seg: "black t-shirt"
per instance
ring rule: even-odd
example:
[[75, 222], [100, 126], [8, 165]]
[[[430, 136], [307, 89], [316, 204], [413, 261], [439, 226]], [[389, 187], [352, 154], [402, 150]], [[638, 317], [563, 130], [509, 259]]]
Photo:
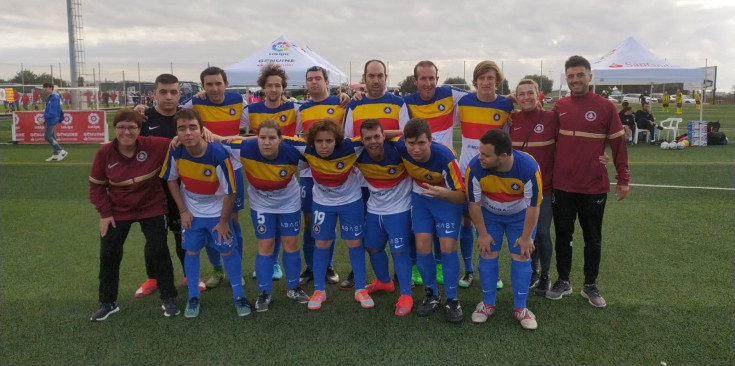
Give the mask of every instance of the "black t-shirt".
[[143, 136], [154, 136], [163, 137], [171, 139], [176, 135], [176, 130], [173, 116], [165, 116], [161, 114], [153, 107], [145, 109], [144, 115], [149, 119], [142, 125], [140, 135]]

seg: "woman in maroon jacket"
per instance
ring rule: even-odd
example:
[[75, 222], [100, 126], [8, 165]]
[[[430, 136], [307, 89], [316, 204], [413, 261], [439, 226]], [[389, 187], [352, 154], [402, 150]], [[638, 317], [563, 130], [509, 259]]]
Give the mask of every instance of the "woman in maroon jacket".
[[126, 108], [118, 110], [113, 120], [116, 136], [115, 140], [101, 147], [95, 157], [89, 179], [90, 183], [89, 197], [100, 215], [99, 229], [101, 238], [100, 243], [99, 299], [100, 307], [91, 317], [91, 321], [104, 321], [110, 314], [120, 311], [116, 304], [118, 289], [120, 264], [123, 253], [123, 245], [133, 223], [138, 222], [146, 240], [145, 247], [146, 255], [153, 258], [165, 316], [174, 316], [180, 313], [175, 301], [177, 293], [173, 283], [173, 269], [167, 244], [167, 232], [165, 215], [167, 211], [167, 200], [158, 178], [162, 164], [165, 159], [170, 141], [165, 138], [140, 136], [141, 115], [131, 109]]

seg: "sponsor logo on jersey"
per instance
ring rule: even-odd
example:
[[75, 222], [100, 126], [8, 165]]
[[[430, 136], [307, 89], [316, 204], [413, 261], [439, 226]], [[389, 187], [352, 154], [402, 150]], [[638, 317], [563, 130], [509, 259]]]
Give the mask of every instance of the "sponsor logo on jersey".
[[497, 113], [495, 113], [493, 117], [493, 118], [495, 121], [499, 121], [501, 118], [501, 116]]
[[539, 134], [543, 132], [544, 130], [544, 125], [543, 125], [539, 123], [534, 128], [534, 132]]
[[279, 172], [279, 176], [282, 177], [282, 178], [287, 176], [287, 171], [285, 169], [281, 169]]
[[511, 189], [515, 191], [515, 190], [519, 190], [520, 188], [519, 184], [515, 183], [514, 183], [510, 185]]
[[281, 115], [279, 118], [280, 121], [282, 122], [286, 122], [287, 118], [285, 115]]
[[392, 167], [388, 169], [388, 174], [393, 175], [396, 173], [396, 169], [393, 167]]

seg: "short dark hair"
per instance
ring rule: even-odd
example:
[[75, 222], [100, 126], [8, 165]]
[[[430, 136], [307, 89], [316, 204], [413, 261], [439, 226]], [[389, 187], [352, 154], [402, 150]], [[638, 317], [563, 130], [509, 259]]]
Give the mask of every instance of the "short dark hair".
[[573, 67], [583, 66], [587, 71], [591, 71], [591, 67], [590, 63], [587, 59], [583, 57], [578, 55], [576, 55], [569, 57], [569, 58], [565, 63], [565, 71]]
[[483, 144], [490, 144], [494, 146], [494, 151], [497, 156], [501, 155], [504, 153], [508, 155], [512, 155], [512, 142], [508, 133], [502, 129], [496, 128], [498, 129], [492, 129], [487, 131], [481, 136], [480, 141]]
[[361, 123], [360, 127], [360, 131], [364, 130], [368, 130], [379, 129], [382, 133], [384, 130], [382, 124], [376, 119], [366, 119]]
[[121, 108], [114, 114], [113, 121], [113, 126], [116, 126], [118, 122], [126, 121], [135, 122], [139, 128], [142, 124], [142, 117], [140, 113], [136, 111], [131, 108]]
[[54, 87], [53, 83], [51, 83], [45, 82], [47, 83], [43, 83], [43, 88], [45, 88], [50, 87], [53, 91]]
[[484, 60], [477, 64], [473, 72], [473, 84], [475, 87], [477, 81], [480, 76], [490, 71], [495, 71], [496, 75], [496, 87], [499, 87], [504, 79], [504, 75], [501, 69], [494, 61], [488, 60]]
[[281, 78], [281, 84], [284, 89], [287, 87], [287, 76], [285, 70], [279, 65], [275, 63], [269, 63], [262, 67], [258, 78], [257, 83], [261, 88], [265, 88], [266, 79], [270, 76], [277, 76]]
[[203, 70], [200, 75], [200, 80], [203, 85], [205, 76], [220, 75], [222, 76], [223, 82], [227, 83], [227, 78], [226, 74], [224, 70], [218, 67], [214, 66], [210, 66]]
[[274, 120], [270, 118], [266, 118], [268, 119], [262, 120], [258, 126], [258, 131], [259, 133], [262, 129], [267, 128], [275, 129], [279, 138], [282, 137], [282, 130], [280, 125]]
[[320, 66], [315, 65], [307, 69], [306, 74], [304, 75], [308, 76], [308, 72], [321, 71], [323, 75], [324, 80], [326, 81], [330, 80], [328, 79], [328, 75], [326, 69]]
[[178, 120], [196, 120], [201, 130], [203, 127], [203, 123], [201, 117], [198, 112], [193, 109], [186, 108], [182, 108], [177, 111], [173, 117], [175, 123], [175, 127], [178, 127]]
[[159, 84], [174, 84], [174, 83], [178, 84], [179, 81], [177, 77], [172, 74], [165, 73], [157, 76], [155, 80], [155, 87], [158, 87]]
[[314, 122], [308, 129], [306, 138], [308, 147], [314, 147], [315, 143], [315, 139], [318, 132], [326, 131], [332, 133], [335, 139], [335, 147], [339, 147], [343, 143], [344, 137], [343, 131], [341, 126], [337, 124], [334, 120], [330, 119], [325, 119]]
[[419, 138], [422, 134], [426, 135], [430, 141], [432, 136], [431, 129], [429, 123], [425, 120], [421, 118], [412, 118], [405, 125], [403, 130], [403, 134], [405, 139], [412, 138]]
[[367, 61], [364, 66], [364, 70], [363, 75], [366, 75], [367, 73], [367, 68], [369, 64], [373, 62], [377, 62], [381, 64], [384, 70], [384, 73], [388, 74], [387, 73], [387, 69], [385, 63], [380, 60], [374, 59]]
[[433, 67], [435, 70], [435, 74], [438, 74], [438, 69], [436, 65], [431, 61], [427, 60], [425, 60], [418, 62], [415, 66], [413, 72], [413, 77], [417, 79], [417, 71], [418, 67]]

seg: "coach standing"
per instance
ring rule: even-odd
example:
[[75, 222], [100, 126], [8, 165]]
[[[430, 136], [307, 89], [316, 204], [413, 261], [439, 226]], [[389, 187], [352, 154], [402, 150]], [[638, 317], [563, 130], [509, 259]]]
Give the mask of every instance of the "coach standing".
[[609, 180], [606, 167], [600, 164], [598, 157], [604, 154], [606, 140], [610, 144], [616, 172], [617, 183], [615, 193], [617, 200], [622, 200], [627, 196], [630, 177], [624, 130], [613, 103], [590, 91], [591, 69], [589, 61], [580, 56], [572, 56], [565, 63], [566, 80], [572, 96], [560, 99], [553, 108], [559, 118], [559, 130], [553, 174], [553, 213], [556, 236], [555, 244], [558, 279], [546, 295], [547, 299], [557, 300], [573, 292], [569, 278], [572, 261], [572, 239], [577, 215], [584, 235], [584, 286], [580, 294], [596, 307], [605, 307], [606, 303], [596, 286], [601, 256], [601, 238], [604, 210], [609, 189]]

